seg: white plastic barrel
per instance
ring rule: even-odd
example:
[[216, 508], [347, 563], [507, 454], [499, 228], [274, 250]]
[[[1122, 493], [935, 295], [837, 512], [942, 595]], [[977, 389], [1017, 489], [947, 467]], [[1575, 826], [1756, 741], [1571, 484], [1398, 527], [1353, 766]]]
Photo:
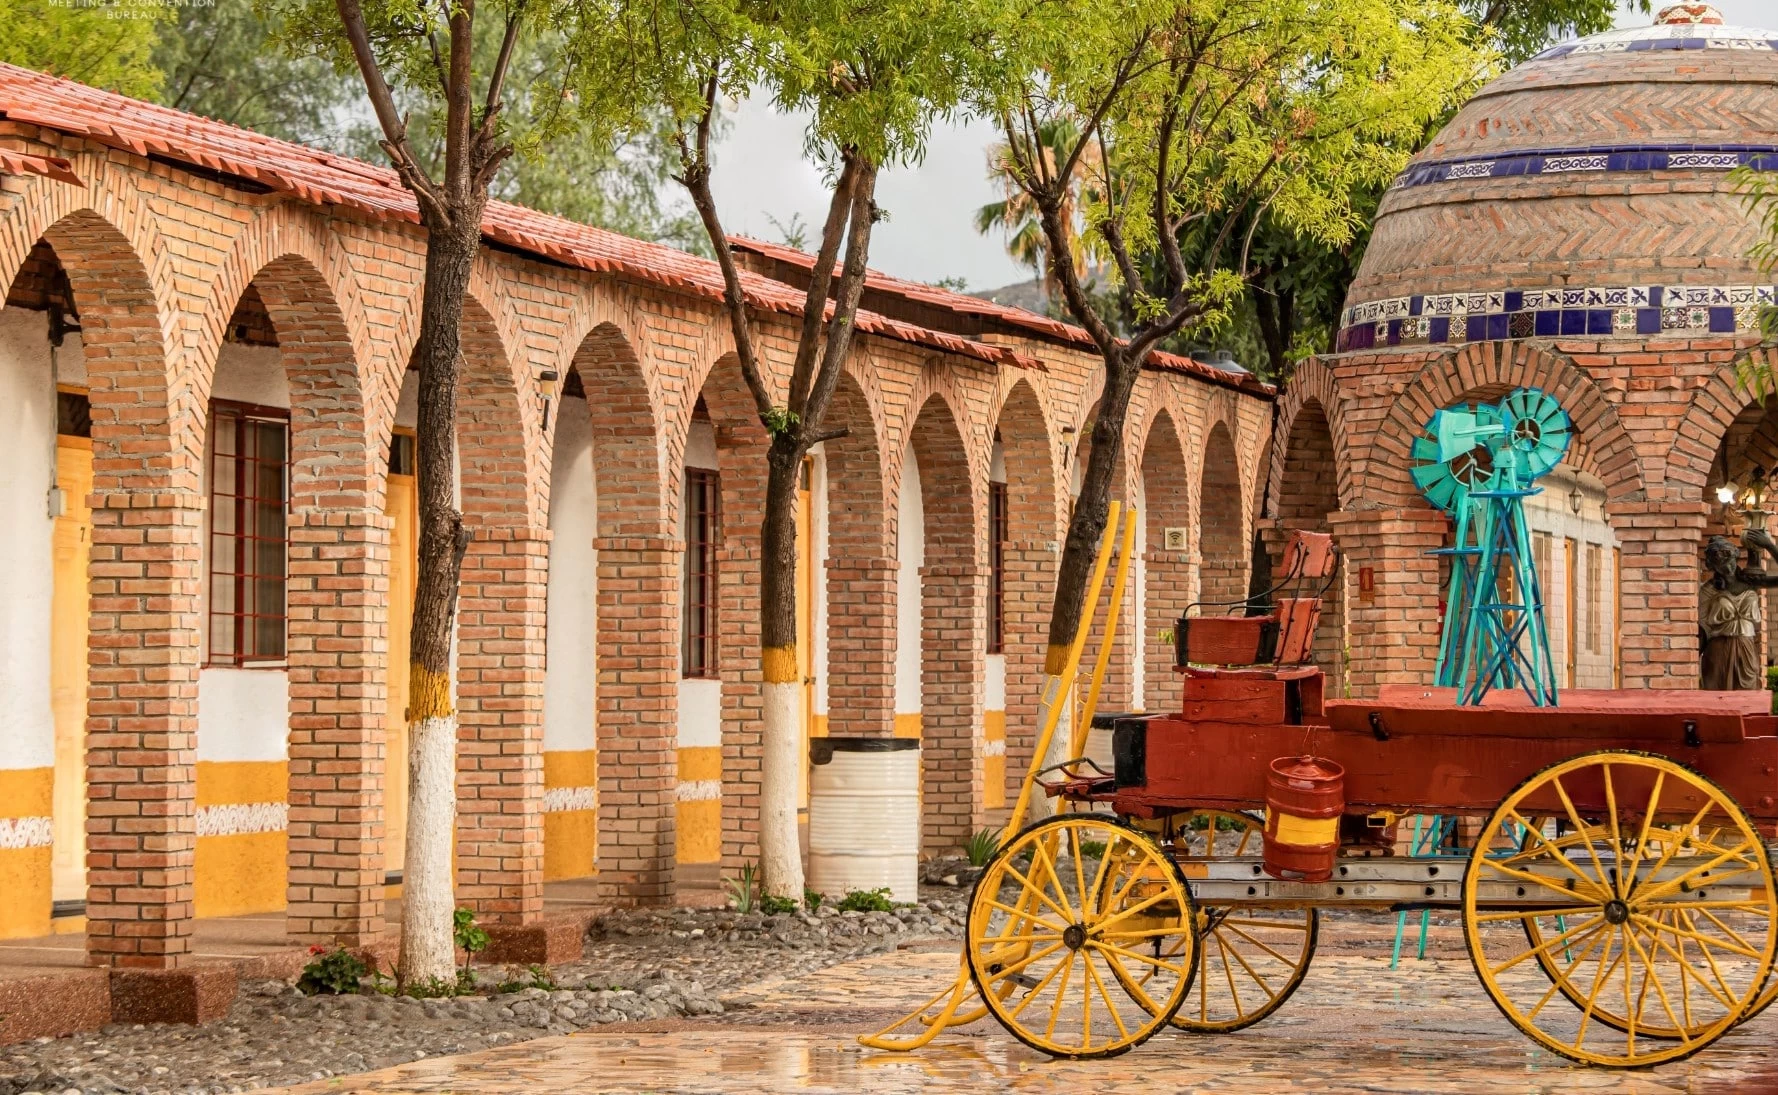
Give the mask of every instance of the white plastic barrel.
[[811, 741], [808, 844], [809, 854], [807, 886], [833, 900], [853, 891], [887, 888], [894, 902], [918, 901], [918, 882], [920, 753], [915, 739], [827, 737]]

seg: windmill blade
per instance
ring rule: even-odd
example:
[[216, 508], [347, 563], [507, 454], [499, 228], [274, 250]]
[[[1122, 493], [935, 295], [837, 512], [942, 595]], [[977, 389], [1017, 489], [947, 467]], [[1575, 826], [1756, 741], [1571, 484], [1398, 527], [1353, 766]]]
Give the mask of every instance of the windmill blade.
[[1527, 483], [1546, 474], [1561, 462], [1572, 440], [1572, 423], [1567, 413], [1553, 395], [1535, 388], [1520, 388], [1509, 394], [1500, 405], [1522, 480]]

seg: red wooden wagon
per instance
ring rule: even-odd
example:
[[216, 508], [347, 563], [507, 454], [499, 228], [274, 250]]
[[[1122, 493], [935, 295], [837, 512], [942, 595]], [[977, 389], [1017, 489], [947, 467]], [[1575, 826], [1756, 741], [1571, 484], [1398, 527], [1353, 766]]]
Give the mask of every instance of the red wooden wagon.
[[[1277, 1011], [1300, 984], [1314, 956], [1322, 907], [1460, 911], [1469, 952], [1486, 991], [1511, 1023], [1551, 1052], [1595, 1065], [1646, 1066], [1691, 1055], [1772, 1003], [1778, 898], [1766, 842], [1778, 820], [1778, 724], [1765, 693], [1566, 691], [1553, 709], [1498, 691], [1480, 707], [1457, 707], [1451, 690], [1390, 686], [1373, 698], [1331, 699], [1309, 657], [1320, 613], [1316, 584], [1331, 579], [1337, 561], [1325, 537], [1296, 533], [1286, 559], [1291, 595], [1250, 616], [1185, 619], [1176, 634], [1181, 691], [1177, 712], [1115, 721], [1111, 770], [1078, 759], [1045, 787], [1075, 808], [1031, 825], [1002, 847], [979, 879], [969, 914], [968, 968], [989, 1012], [1025, 1043], [1058, 1056], [1104, 1056], [1128, 1050], [1167, 1025], [1194, 1032], [1236, 1031]], [[1458, 817], [1463, 849], [1432, 856], [1403, 854], [1397, 823], [1405, 814]]]

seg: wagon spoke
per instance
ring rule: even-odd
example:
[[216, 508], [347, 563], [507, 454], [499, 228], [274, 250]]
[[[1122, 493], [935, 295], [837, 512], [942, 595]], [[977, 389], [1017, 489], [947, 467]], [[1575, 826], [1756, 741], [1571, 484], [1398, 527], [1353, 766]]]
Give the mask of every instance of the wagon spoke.
[[1115, 1004], [1107, 991], [1102, 977], [1098, 972], [1090, 958], [1086, 958], [1085, 963], [1086, 969], [1098, 991], [1102, 1000], [1121, 1036], [1126, 1039], [1129, 1037], [1129, 1030], [1119, 1014]]
[[1182, 964], [1169, 963], [1156, 956], [1151, 956], [1096, 939], [1090, 939], [1087, 944], [1089, 948], [1168, 971], [1182, 977], [1186, 975], [1186, 967]]
[[[1609, 762], [1601, 765], [1614, 861], [1621, 864], [1623, 843], [1618, 817], [1615, 792]], [[1610, 881], [1613, 894], [1620, 898], [1625, 895], [1626, 883], [1620, 869], [1615, 881], [1602, 875], [1602, 881]], [[1626, 968], [1626, 987], [1628, 984], [1628, 968]], [[1634, 1036], [1632, 1027], [1631, 1041], [1633, 1044]]]
[[1753, 847], [1751, 842], [1744, 841], [1734, 849], [1719, 854], [1705, 863], [1691, 868], [1681, 875], [1652, 886], [1646, 891], [1637, 893], [1638, 901], [1645, 903], [1658, 901], [1662, 897], [1679, 890], [1696, 878], [1713, 870], [1732, 858], [1743, 865], [1733, 870], [1711, 882], [1712, 886], [1720, 883], [1723, 878], [1732, 878], [1757, 870], [1758, 866], [1740, 858], [1740, 853]]
[[1637, 840], [1629, 860], [1628, 866], [1622, 876], [1626, 881], [1626, 886], [1634, 880], [1644, 852], [1651, 823], [1657, 814], [1661, 794], [1666, 776], [1665, 771], [1658, 771], [1656, 775], [1644, 813]]
[[1565, 931], [1512, 957], [1503, 963], [1496, 965], [1490, 964], [1491, 971], [1495, 976], [1533, 956], [1546, 955], [1554, 947], [1570, 945], [1584, 933], [1602, 923], [1604, 919], [1601, 915]]
[[1057, 897], [1062, 904], [1058, 909], [1066, 922], [1073, 923], [1078, 922], [1080, 918], [1078, 912], [1069, 906], [1066, 889], [1056, 869], [1049, 849], [1045, 847], [1046, 841], [1041, 839], [1033, 842], [1034, 858], [1034, 868], [1038, 859], [1041, 859], [1042, 865], [1054, 887]]
[[1262, 941], [1230, 924], [1225, 919], [1218, 929], [1219, 935], [1221, 928], [1226, 927], [1233, 933], [1248, 941], [1278, 961], [1288, 966], [1295, 966], [1294, 961], [1288, 958]]
[[[1612, 883], [1599, 857], [1596, 841], [1588, 838], [1586, 846], [1597, 874], [1597, 881], [1602, 891], [1607, 894], [1614, 894]], [[1552, 777], [1551, 784], [1559, 797], [1570, 819], [1578, 831], [1585, 832], [1589, 829], [1581, 820], [1559, 777]]]
[[1061, 967], [1063, 971], [1045, 1030], [1045, 1039], [1051, 1039], [1054, 1035], [1054, 1030], [1060, 1014], [1061, 1007], [1066, 997], [1067, 989], [1077, 951], [1070, 951], [1065, 962]]
[[1059, 942], [990, 973], [986, 979], [990, 983], [1015, 976], [1034, 963], [1063, 948], [1063, 944]]
[[1560, 973], [1551, 973], [1552, 984], [1549, 988], [1527, 1014], [1527, 1019], [1533, 1019], [1554, 996], [1561, 989], [1565, 986], [1572, 992], [1578, 994], [1578, 990], [1572, 981], [1571, 976], [1578, 966], [1588, 959], [1596, 948], [1605, 942], [1609, 935], [1606, 926], [1602, 924], [1587, 935], [1587, 943]]
[[1658, 922], [1642, 914], [1633, 914], [1639, 919], [1675, 935], [1690, 939], [1705, 948], [1712, 948], [1758, 960], [1762, 957], [1760, 952], [1748, 947], [1708, 937], [1695, 930]]
[[1607, 931], [1605, 946], [1600, 954], [1594, 984], [1585, 1002], [1578, 1033], [1573, 1044], [1578, 1049], [1584, 1041], [1587, 1027], [1595, 1010], [1598, 997], [1623, 959], [1622, 951], [1608, 969], [1605, 965], [1605, 958], [1611, 954], [1614, 933]]
[[[1719, 971], [1712, 964], [1712, 972], [1718, 984], [1714, 986], [1707, 982], [1673, 946], [1657, 935], [1652, 940], [1654, 945], [1674, 956], [1682, 977], [1688, 976], [1713, 997], [1726, 1009], [1733, 1010], [1737, 1007], [1732, 991], [1722, 979]], [[1679, 945], [1683, 947], [1684, 943], [1682, 938]]]
[[1516, 880], [1535, 884], [1558, 894], [1572, 903], [1576, 897], [1585, 898], [1600, 896], [1591, 892], [1598, 889], [1597, 883], [1583, 873], [1576, 876], [1576, 880], [1579, 884], [1576, 889], [1571, 890], [1553, 879], [1531, 872], [1518, 870], [1486, 859], [1481, 859], [1479, 865]]
[[[1077, 884], [1077, 901], [1081, 920], [1085, 921], [1091, 917], [1091, 905], [1085, 881], [1080, 834], [1079, 828], [1069, 828], [1069, 834], [1072, 850], [1074, 872]], [[1106, 852], [1110, 851], [1110, 843], [1107, 842]]]
[[993, 898], [985, 898], [983, 903], [997, 910], [1005, 912], [1011, 917], [1028, 922], [1058, 936], [1064, 931], [1064, 925], [1059, 925], [1045, 919], [1035, 913], [1007, 905]]
[[[1565, 867], [1580, 879], [1587, 880], [1587, 875], [1564, 854], [1560, 847], [1561, 840], [1554, 842], [1544, 836], [1540, 829], [1529, 824], [1515, 811], [1509, 811], [1509, 817], [1525, 828], [1541, 847], [1546, 849]], [[1523, 859], [1534, 858], [1540, 854], [1535, 850], [1529, 850], [1497, 862], [1510, 864]], [[1585, 834], [1577, 834], [1577, 839], [1586, 839]]]
[[[1009, 862], [1004, 867], [1004, 871], [1023, 887], [1024, 894], [1033, 896], [1053, 910], [1068, 924], [1074, 921], [1073, 913], [1052, 899], [1034, 879], [1020, 872]], [[1018, 915], [1031, 915], [1035, 920], [1035, 910], [1031, 913], [1021, 913]]]
[[[1682, 1041], [1689, 1043], [1692, 1039], [1688, 1023], [1683, 1023], [1675, 1013], [1660, 978], [1655, 973], [1655, 964], [1653, 959], [1635, 939], [1635, 932], [1626, 934], [1627, 941], [1635, 950], [1638, 958], [1642, 961], [1645, 971], [1642, 992], [1644, 997], [1651, 980], [1665, 1013]], [[1641, 1006], [1643, 1000], [1639, 996], [1638, 1010]]]
[[1031, 1003], [1042, 995], [1044, 990], [1066, 967], [1067, 963], [1054, 964], [1050, 969], [1015, 1007], [1010, 1011], [1009, 1016], [1016, 1019]]

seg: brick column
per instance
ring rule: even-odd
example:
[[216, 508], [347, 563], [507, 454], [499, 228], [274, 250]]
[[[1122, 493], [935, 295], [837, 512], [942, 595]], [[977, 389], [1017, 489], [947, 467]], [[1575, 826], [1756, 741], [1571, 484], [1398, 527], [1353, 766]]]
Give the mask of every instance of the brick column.
[[895, 708], [894, 690], [897, 628], [897, 560], [893, 557], [833, 557], [827, 561], [827, 617], [829, 636], [829, 680], [828, 695], [830, 735], [845, 737], [893, 737]]
[[[1442, 513], [1425, 506], [1401, 509], [1333, 512], [1327, 516], [1342, 554], [1343, 571], [1336, 585], [1342, 587], [1345, 608], [1346, 690], [1356, 696], [1374, 695], [1382, 683], [1429, 684], [1433, 681], [1440, 637], [1438, 558], [1427, 553], [1443, 545], [1447, 521]], [[1337, 617], [1338, 602], [1324, 606], [1324, 635], [1328, 616]], [[1370, 570], [1372, 591], [1361, 592], [1364, 570]]]
[[203, 499], [198, 493], [93, 494], [87, 744], [88, 812], [87, 962], [91, 965], [165, 969], [183, 965], [190, 955], [194, 895], [195, 783]]
[[1043, 687], [1048, 628], [1053, 603], [1059, 552], [1054, 542], [1041, 540], [1012, 540], [1004, 548], [1006, 700], [1006, 800], [1009, 806], [1014, 802], [1030, 764], [1041, 727], [1037, 719], [1038, 701]]
[[543, 840], [542, 701], [549, 530], [529, 527], [490, 528], [477, 526], [463, 565], [458, 624], [458, 696], [459, 716], [456, 881], [458, 900], [491, 924], [529, 924], [541, 916]]
[[968, 563], [921, 567], [922, 607], [922, 851], [937, 854], [962, 848], [972, 834], [984, 826], [982, 736], [985, 684], [986, 609], [989, 568]]
[[1702, 579], [1700, 554], [1709, 508], [1702, 502], [1643, 502], [1609, 502], [1605, 509], [1621, 549], [1622, 617], [1618, 622], [1622, 655], [1622, 684], [1624, 688], [1696, 688], [1699, 680], [1699, 654], [1697, 634], [1698, 589]]
[[685, 545], [676, 539], [631, 537], [596, 539], [598, 554], [598, 838], [597, 865], [601, 894], [618, 904], [672, 904], [676, 894], [677, 683], [680, 630], [680, 571]]
[[288, 640], [290, 707], [289, 750], [289, 819], [287, 932], [295, 938], [363, 945], [383, 927], [383, 810], [385, 787], [390, 517], [376, 510], [296, 510], [289, 517]]

